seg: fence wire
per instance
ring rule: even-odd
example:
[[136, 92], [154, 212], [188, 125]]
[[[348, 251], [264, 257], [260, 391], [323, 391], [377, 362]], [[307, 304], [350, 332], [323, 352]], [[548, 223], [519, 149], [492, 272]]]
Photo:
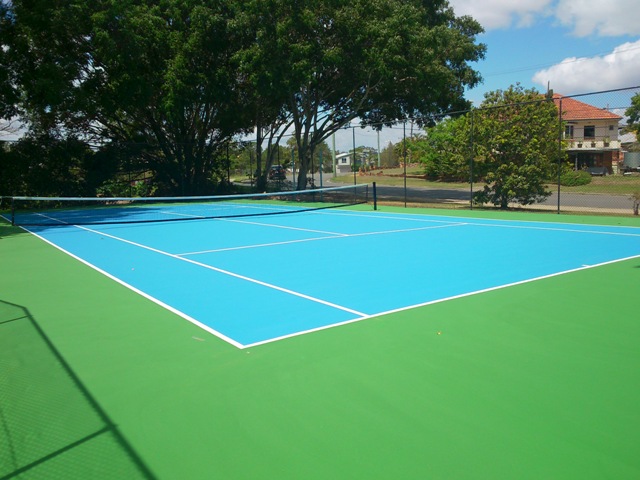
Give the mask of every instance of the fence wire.
[[[569, 96], [549, 93], [533, 101], [487, 107], [441, 116], [431, 127], [423, 128], [409, 120], [378, 129], [353, 125], [336, 135], [336, 162], [330, 182], [376, 182], [380, 203], [450, 208], [502, 208], [613, 215], [637, 215], [640, 201], [640, 144], [628, 126], [628, 112], [634, 97], [640, 96], [640, 87], [633, 88]], [[508, 201], [501, 201], [493, 192], [482, 194], [493, 187], [511, 191]], [[525, 183], [534, 184], [539, 180], [539, 184], [527, 195], [519, 191]], [[494, 174], [496, 169], [505, 172], [502, 176]]]
[[259, 142], [246, 136], [213, 148], [195, 164], [195, 145], [176, 144], [173, 161], [156, 145], [120, 142], [88, 147], [79, 141], [61, 141], [46, 148], [28, 141], [0, 142], [0, 195], [80, 196], [151, 196], [163, 194], [217, 194], [258, 191], [270, 191], [376, 182], [380, 203], [450, 208], [504, 208], [615, 215], [637, 215], [640, 202], [640, 144], [629, 126], [630, 109], [639, 107], [640, 86], [622, 89], [568, 96], [530, 92], [529, 101], [514, 103], [485, 101], [480, 108], [433, 117], [427, 126], [410, 119], [383, 126], [362, 126], [356, 121], [340, 129], [314, 150], [305, 179], [300, 179], [300, 155], [293, 132], [286, 131], [274, 141]]

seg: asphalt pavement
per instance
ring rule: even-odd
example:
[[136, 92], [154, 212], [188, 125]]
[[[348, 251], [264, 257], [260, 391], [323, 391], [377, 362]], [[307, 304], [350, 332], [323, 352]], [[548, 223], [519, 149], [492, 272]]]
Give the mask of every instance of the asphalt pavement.
[[[463, 189], [447, 188], [417, 187], [413, 186], [405, 188], [401, 186], [376, 185], [378, 201], [385, 201], [414, 203], [433, 203], [469, 205], [472, 192], [470, 188]], [[560, 191], [560, 211], [569, 211], [603, 213], [632, 213], [633, 201], [630, 195], [565, 193]], [[544, 202], [528, 206], [526, 208], [541, 210], [558, 211], [558, 190], [553, 190], [551, 195]], [[322, 185], [326, 187], [331, 186], [344, 185], [344, 183], [333, 182], [330, 174], [323, 174]], [[356, 177], [356, 183], [371, 183], [375, 181], [375, 177]], [[315, 179], [316, 185], [320, 187], [320, 176], [316, 174]]]

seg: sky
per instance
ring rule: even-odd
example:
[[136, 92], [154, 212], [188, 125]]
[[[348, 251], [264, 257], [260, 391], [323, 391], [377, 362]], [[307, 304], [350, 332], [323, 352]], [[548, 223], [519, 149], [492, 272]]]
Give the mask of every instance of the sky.
[[[545, 92], [548, 86], [556, 93], [568, 95], [622, 88], [640, 86], [640, 0], [449, 0], [457, 16], [470, 15], [482, 25], [485, 32], [476, 39], [487, 46], [485, 59], [472, 65], [483, 76], [483, 83], [466, 92], [466, 97], [478, 107], [487, 92], [506, 89], [518, 83], [525, 87]], [[377, 147], [378, 135], [370, 130], [356, 129], [356, 144]], [[336, 134], [336, 146], [339, 151], [347, 151], [353, 147], [352, 130], [345, 130]], [[403, 135], [401, 129], [382, 131], [380, 142], [382, 149], [390, 141], [397, 142]]]
[[[506, 89], [519, 83], [525, 88], [533, 88], [545, 93], [549, 86], [556, 94], [569, 95], [640, 86], [640, 0], [449, 0], [457, 16], [470, 15], [482, 25], [485, 31], [476, 39], [487, 46], [485, 59], [472, 65], [483, 77], [482, 84], [466, 92], [466, 98], [479, 106], [487, 92]], [[374, 131], [356, 129], [356, 144], [376, 147], [378, 139]], [[336, 148], [342, 152], [352, 148], [352, 133], [348, 131], [336, 135]], [[383, 148], [389, 141], [396, 142], [402, 138], [402, 130], [382, 131], [380, 142]]]
[[544, 92], [548, 85], [557, 93], [568, 95], [636, 86], [640, 85], [640, 0], [449, 0], [457, 15], [470, 15], [482, 25], [486, 32], [477, 38], [487, 46], [486, 59], [474, 65], [485, 81], [481, 85], [467, 92], [467, 98], [477, 104], [483, 100], [485, 92], [507, 89], [511, 85], [519, 83], [526, 88], [535, 88]]

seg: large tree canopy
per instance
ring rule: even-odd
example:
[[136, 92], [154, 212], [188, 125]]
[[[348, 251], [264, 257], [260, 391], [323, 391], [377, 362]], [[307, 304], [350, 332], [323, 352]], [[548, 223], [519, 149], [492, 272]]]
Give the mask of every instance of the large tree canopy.
[[431, 115], [464, 106], [463, 91], [481, 80], [469, 63], [483, 58], [485, 48], [474, 40], [483, 29], [469, 17], [456, 17], [446, 0], [427, 1], [411, 0], [161, 0], [69, 0], [61, 3], [48, 0], [14, 0], [3, 3], [2, 24], [10, 28], [12, 34], [0, 40], [11, 67], [0, 73], [7, 94], [20, 94], [4, 104], [21, 106], [34, 130], [116, 145], [137, 145], [138, 158], [153, 175], [161, 193], [205, 193], [225, 163], [216, 158], [221, 146], [236, 135], [257, 129], [259, 147], [264, 136], [274, 142], [288, 129], [294, 129], [301, 173], [298, 188], [303, 188], [314, 150], [336, 131], [358, 117], [365, 124], [386, 124], [408, 116], [426, 124]]
[[231, 59], [234, 50], [242, 47], [243, 39], [230, 29], [230, 10], [225, 1], [208, 1], [166, 0], [161, 2], [140, 0], [99, 0], [92, 2], [77, 0], [62, 2], [14, 0], [13, 5], [16, 35], [10, 45], [22, 59], [16, 66], [19, 81], [24, 93], [24, 103], [32, 123], [45, 129], [60, 127], [94, 141], [143, 144], [142, 157], [154, 174], [161, 191], [200, 193], [206, 191], [213, 170], [216, 150], [236, 133], [251, 126], [251, 121], [243, 116], [244, 109], [238, 108], [241, 89]]
[[4, 0], [0, 0], [0, 132], [7, 126], [9, 121], [18, 113], [18, 92], [11, 59], [13, 51], [2, 47], [8, 44], [13, 37], [14, 33], [12, 14], [8, 3]]
[[457, 18], [446, 1], [348, 0], [311, 0], [304, 2], [270, 0], [271, 21], [258, 28], [258, 37], [264, 40], [255, 53], [269, 58], [265, 63], [277, 69], [273, 76], [286, 94], [285, 112], [294, 130], [300, 158], [299, 189], [303, 187], [314, 149], [335, 132], [358, 117], [363, 125], [381, 125], [409, 117], [426, 123], [431, 115], [467, 105], [463, 98], [464, 89], [477, 84], [481, 78], [468, 64], [484, 57], [484, 46], [475, 43], [475, 36], [482, 31], [478, 23], [467, 17]]

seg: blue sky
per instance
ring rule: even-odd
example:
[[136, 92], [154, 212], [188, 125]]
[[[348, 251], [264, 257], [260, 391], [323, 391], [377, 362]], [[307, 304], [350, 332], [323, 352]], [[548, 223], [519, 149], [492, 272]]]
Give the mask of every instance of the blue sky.
[[[640, 86], [640, 0], [449, 0], [458, 16], [469, 15], [481, 23], [485, 31], [477, 40], [487, 46], [486, 58], [473, 66], [483, 75], [483, 83], [465, 94], [478, 107], [483, 100], [486, 92], [508, 89], [510, 85], [520, 84], [526, 88], [535, 88], [543, 93], [549, 84], [556, 94], [571, 95], [629, 87]], [[377, 134], [369, 129], [356, 129], [356, 144], [377, 147]], [[352, 133], [348, 130], [336, 134], [336, 146], [339, 151], [348, 151], [353, 146]], [[380, 143], [383, 148], [389, 141], [395, 143], [402, 139], [402, 129], [381, 131]]]
[[546, 91], [548, 81], [555, 92], [568, 95], [640, 85], [640, 23], [638, 19], [640, 0], [449, 0], [457, 15], [470, 15], [481, 23], [486, 31], [477, 39], [487, 45], [486, 59], [475, 65], [484, 78], [483, 84], [468, 92], [467, 97], [477, 104], [482, 101], [485, 92], [506, 88], [517, 83], [526, 87]]

